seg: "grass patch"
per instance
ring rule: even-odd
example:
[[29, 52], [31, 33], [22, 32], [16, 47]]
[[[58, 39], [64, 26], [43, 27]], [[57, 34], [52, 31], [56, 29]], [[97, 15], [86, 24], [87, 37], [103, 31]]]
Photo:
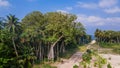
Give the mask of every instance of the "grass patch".
[[120, 54], [120, 48], [114, 48], [113, 51], [114, 52], [117, 54]]
[[91, 49], [97, 52], [99, 49], [99, 53], [108, 54], [120, 54], [120, 44], [116, 43], [105, 43], [101, 42], [103, 43], [97, 43], [92, 45], [90, 48]]
[[81, 46], [79, 46], [79, 51], [81, 52], [85, 52], [87, 49], [85, 45]]
[[120, 44], [116, 43], [105, 43], [101, 42], [100, 45], [100, 47], [107, 48], [120, 48]]
[[[114, 54], [120, 54], [120, 44], [116, 43], [100, 43], [100, 47], [104, 49], [104, 52], [106, 52], [109, 53], [107, 52]], [[105, 49], [106, 49], [106, 50], [105, 51]], [[110, 49], [111, 49], [111, 50], [110, 51]]]

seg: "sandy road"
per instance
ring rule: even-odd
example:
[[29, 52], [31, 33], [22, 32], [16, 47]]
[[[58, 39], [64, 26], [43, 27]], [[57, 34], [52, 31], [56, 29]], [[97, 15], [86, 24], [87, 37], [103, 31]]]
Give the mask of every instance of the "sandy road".
[[81, 60], [82, 53], [80, 52], [76, 52], [70, 59], [64, 62], [59, 64], [57, 68], [73, 68], [74, 65], [79, 65], [79, 63]]
[[[100, 54], [101, 56], [107, 59], [108, 63], [110, 63], [112, 67], [113, 68], [120, 68], [120, 55], [107, 54]], [[110, 60], [108, 59], [111, 58]]]
[[[72, 55], [70, 59], [64, 62], [59, 64], [57, 67], [58, 68], [73, 68], [74, 65], [78, 65], [79, 67], [79, 63], [82, 59], [82, 54], [84, 53], [80, 52], [76, 52], [76, 53]], [[97, 41], [94, 40], [93, 39], [89, 45], [88, 43], [87, 50], [90, 46], [91, 45], [93, 44]]]

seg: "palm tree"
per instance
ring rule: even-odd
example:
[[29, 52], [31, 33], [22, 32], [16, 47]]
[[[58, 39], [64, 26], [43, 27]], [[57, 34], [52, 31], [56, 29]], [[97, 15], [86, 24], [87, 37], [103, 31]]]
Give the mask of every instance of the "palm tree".
[[6, 22], [7, 24], [6, 23], [6, 28], [8, 31], [9, 32], [13, 34], [15, 36], [12, 36], [12, 42], [15, 52], [15, 53], [18, 58], [18, 54], [15, 42], [15, 38], [17, 34], [19, 31], [18, 18], [15, 17], [15, 15], [11, 15], [11, 14], [7, 16]]
[[96, 39], [99, 43], [100, 42], [100, 38], [101, 30], [97, 29], [96, 29], [95, 34]]
[[0, 18], [0, 30], [4, 28], [5, 24], [5, 21], [4, 23], [5, 19], [1, 17]]
[[0, 31], [2, 28], [2, 18], [0, 18]]

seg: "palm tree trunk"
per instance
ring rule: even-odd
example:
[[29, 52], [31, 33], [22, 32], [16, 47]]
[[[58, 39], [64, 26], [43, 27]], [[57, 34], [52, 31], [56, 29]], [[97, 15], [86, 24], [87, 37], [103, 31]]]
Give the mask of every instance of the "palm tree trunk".
[[63, 40], [60, 46], [60, 51], [61, 53], [64, 45], [64, 43]]
[[12, 38], [12, 41], [15, 52], [15, 53], [18, 58], [18, 54], [15, 43], [14, 38]]
[[39, 61], [41, 58], [42, 53], [41, 55], [41, 48], [42, 50], [41, 45], [42, 42], [40, 40], [39, 45]]
[[65, 53], [65, 49], [64, 42], [63, 43], [63, 47], [62, 52]]
[[119, 43], [119, 38], [117, 36], [117, 43]]
[[59, 58], [59, 44], [57, 44], [57, 61]]

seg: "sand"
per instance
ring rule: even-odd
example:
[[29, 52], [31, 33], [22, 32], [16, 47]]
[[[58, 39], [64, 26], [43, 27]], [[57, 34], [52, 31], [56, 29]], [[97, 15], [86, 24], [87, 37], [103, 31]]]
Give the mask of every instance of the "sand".
[[[108, 54], [100, 54], [101, 56], [107, 59], [108, 63], [110, 63], [112, 67], [113, 68], [120, 68], [120, 55], [116, 55]], [[110, 58], [111, 58], [111, 59], [110, 60]]]

